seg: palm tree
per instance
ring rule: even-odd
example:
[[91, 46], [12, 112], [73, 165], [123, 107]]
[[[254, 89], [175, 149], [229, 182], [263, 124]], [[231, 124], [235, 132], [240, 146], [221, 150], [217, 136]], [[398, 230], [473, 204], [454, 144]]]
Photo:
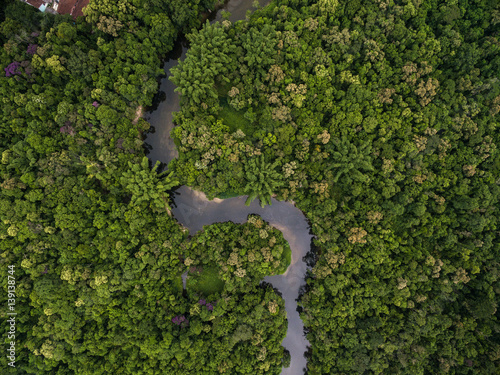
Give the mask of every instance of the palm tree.
[[276, 189], [283, 184], [282, 175], [275, 170], [277, 163], [266, 163], [262, 154], [259, 158], [254, 158], [249, 160], [245, 167], [245, 175], [247, 180], [247, 184], [244, 190], [244, 193], [249, 195], [245, 203], [248, 206], [255, 198], [259, 198], [262, 208], [267, 204], [271, 205], [271, 196]]
[[166, 174], [168, 172], [157, 173], [156, 171], [159, 165], [158, 161], [153, 168], [149, 170], [149, 161], [147, 157], [144, 157], [139, 165], [129, 162], [129, 169], [122, 173], [120, 180], [122, 185], [131, 196], [131, 204], [137, 206], [146, 205], [150, 205], [155, 208], [160, 210], [169, 209], [168, 202], [168, 191], [179, 183], [177, 179], [173, 176], [173, 172]]
[[365, 182], [368, 180], [368, 176], [362, 173], [361, 171], [373, 171], [372, 158], [370, 155], [371, 145], [367, 142], [358, 147], [343, 137], [341, 140], [337, 139], [333, 141], [330, 151], [332, 155], [333, 163], [326, 169], [336, 172], [333, 182], [337, 182], [341, 176], [344, 176], [346, 182], [351, 183], [352, 181]]

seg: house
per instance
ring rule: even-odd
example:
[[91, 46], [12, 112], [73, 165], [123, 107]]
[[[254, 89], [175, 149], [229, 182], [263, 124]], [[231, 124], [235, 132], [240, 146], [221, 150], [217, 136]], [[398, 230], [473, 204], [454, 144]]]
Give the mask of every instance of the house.
[[46, 10], [47, 4], [45, 1], [39, 0], [21, 0], [24, 2], [38, 9], [43, 12], [47, 11]]
[[60, 14], [69, 14], [75, 19], [80, 16], [83, 16], [83, 8], [88, 5], [90, 0], [56, 0], [53, 2], [57, 2], [58, 5], [53, 8]]
[[48, 12], [56, 14], [69, 14], [75, 19], [80, 16], [83, 16], [83, 8], [89, 4], [89, 0], [28, 0], [21, 0], [24, 2], [38, 9], [43, 12]]

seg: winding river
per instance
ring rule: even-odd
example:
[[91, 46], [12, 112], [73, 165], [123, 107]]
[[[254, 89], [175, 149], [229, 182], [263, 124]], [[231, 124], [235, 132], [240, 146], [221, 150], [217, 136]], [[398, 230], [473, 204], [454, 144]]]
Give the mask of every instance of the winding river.
[[[304, 354], [309, 344], [304, 335], [304, 327], [297, 310], [297, 300], [300, 288], [304, 285], [307, 266], [303, 259], [309, 250], [312, 238], [307, 220], [301, 211], [291, 203], [272, 199], [272, 205], [261, 208], [257, 199], [248, 206], [244, 206], [246, 197], [208, 200], [204, 194], [183, 186], [176, 190], [172, 198], [174, 202], [172, 212], [175, 218], [187, 228], [191, 234], [203, 229], [203, 226], [218, 222], [231, 221], [237, 223], [245, 223], [249, 214], [257, 214], [283, 233], [291, 248], [292, 254], [291, 263], [285, 274], [267, 277], [263, 280], [268, 282], [281, 292], [284, 299], [288, 322], [288, 332], [282, 344], [291, 354], [291, 367], [282, 369], [282, 375], [303, 375], [307, 362]], [[153, 128], [146, 138], [149, 150], [148, 158], [154, 163], [158, 160], [166, 164], [178, 155], [174, 143], [169, 134], [173, 126], [172, 113], [180, 109], [179, 95], [174, 92], [175, 86], [166, 78], [161, 81], [159, 98], [156, 108], [145, 116]], [[253, 0], [230, 0], [223, 8], [231, 12], [230, 20], [234, 22], [244, 18], [247, 10], [251, 8]], [[180, 43], [165, 64], [164, 69], [167, 75], [172, 67], [176, 65], [179, 58], [184, 58], [187, 48]], [[219, 11], [214, 19], [220, 19]]]

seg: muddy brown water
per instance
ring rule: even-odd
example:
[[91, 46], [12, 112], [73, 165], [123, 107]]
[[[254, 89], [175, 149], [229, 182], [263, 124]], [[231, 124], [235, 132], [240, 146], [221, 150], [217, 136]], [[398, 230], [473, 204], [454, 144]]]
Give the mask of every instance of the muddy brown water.
[[[205, 225], [228, 221], [239, 223], [245, 223], [249, 214], [257, 214], [283, 233], [290, 246], [292, 253], [291, 263], [284, 274], [265, 277], [263, 281], [268, 282], [280, 291], [285, 301], [288, 323], [288, 332], [282, 344], [290, 353], [291, 357], [290, 367], [282, 369], [282, 375], [303, 375], [307, 362], [304, 355], [309, 344], [304, 334], [304, 327], [297, 310], [297, 300], [300, 288], [304, 286], [307, 266], [303, 258], [309, 252], [312, 238], [309, 225], [303, 213], [291, 203], [272, 199], [272, 205], [261, 208], [257, 199], [247, 206], [245, 204], [246, 197], [208, 200], [205, 195], [186, 186], [182, 186], [173, 193], [172, 215], [193, 235]], [[148, 156], [154, 165], [157, 160], [166, 164], [179, 155], [169, 134], [174, 126], [172, 119], [173, 112], [180, 110], [180, 98], [178, 93], [174, 92], [175, 86], [168, 78], [170, 69], [177, 64], [178, 60], [185, 57], [187, 46], [179, 42], [169, 60], [165, 61], [164, 69], [168, 77], [162, 79], [154, 110], [146, 114], [145, 118], [153, 126], [153, 131], [148, 133], [145, 141], [149, 150]], [[232, 0], [225, 4], [224, 9], [232, 13], [229, 19], [233, 22], [245, 18], [247, 10], [251, 9], [253, 0]], [[220, 11], [212, 19], [221, 20]]]

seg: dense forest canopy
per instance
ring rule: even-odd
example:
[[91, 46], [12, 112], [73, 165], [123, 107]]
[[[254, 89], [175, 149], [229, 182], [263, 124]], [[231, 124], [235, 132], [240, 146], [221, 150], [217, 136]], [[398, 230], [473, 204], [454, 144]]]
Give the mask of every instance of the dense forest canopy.
[[[499, 313], [499, 231], [500, 163], [498, 121], [500, 109], [500, 5], [492, 0], [443, 1], [401, 0], [277, 0], [242, 21], [200, 25], [203, 11], [214, 8], [215, 1], [91, 0], [82, 19], [44, 14], [16, 0], [0, 12], [1, 63], [0, 182], [0, 248], [2, 271], [15, 264], [17, 328], [16, 369], [2, 356], [2, 374], [192, 374], [245, 373], [278, 374], [290, 359], [281, 344], [287, 328], [283, 300], [268, 284], [258, 284], [263, 276], [284, 272], [289, 262], [289, 248], [281, 234], [256, 216], [246, 224], [217, 224], [190, 238], [169, 214], [168, 190], [182, 183], [204, 191], [210, 197], [243, 194], [268, 205], [271, 196], [293, 201], [308, 215], [315, 238], [315, 261], [299, 304], [311, 346], [308, 356], [308, 374], [494, 374], [500, 370]], [[137, 116], [157, 92], [161, 61], [180, 33], [187, 33], [191, 46], [185, 60], [171, 73], [183, 100], [173, 133], [180, 155], [163, 174], [145, 158], [141, 135], [150, 125]], [[7, 286], [4, 282], [0, 304], [7, 307]], [[184, 291], [180, 275], [188, 270], [190, 278]], [[4, 339], [8, 325], [0, 325]]]
[[[281, 344], [287, 328], [283, 299], [268, 285], [258, 285], [263, 276], [285, 271], [289, 262], [289, 248], [281, 233], [254, 217], [246, 225], [228, 224], [215, 225], [191, 240], [184, 229], [169, 215], [168, 191], [179, 182], [172, 173], [159, 173], [156, 166], [151, 168], [145, 156], [141, 134], [150, 125], [139, 117], [140, 109], [150, 105], [158, 87], [157, 79], [163, 72], [160, 58], [170, 51], [178, 35], [199, 25], [203, 12], [214, 7], [214, 1], [120, 1], [94, 0], [85, 10], [86, 20], [41, 13], [17, 0], [5, 9], [0, 31], [2, 41], [0, 87], [2, 99], [0, 133], [0, 241], [2, 280], [6, 281], [8, 266], [14, 265], [17, 323], [15, 368], [4, 354], [1, 360], [1, 374], [207, 374], [211, 373], [278, 374], [289, 359]], [[181, 274], [190, 270], [187, 289], [183, 290]], [[0, 303], [7, 307], [7, 285], [5, 281]], [[1, 333], [7, 343], [8, 324], [1, 324]], [[217, 254], [217, 258], [204, 258], [203, 254]], [[7, 309], [2, 308], [2, 317], [5, 323]]]
[[188, 36], [192, 45], [184, 61], [172, 71], [172, 78], [182, 96], [182, 111], [175, 117], [180, 126], [173, 131], [181, 155], [170, 164], [181, 182], [202, 190], [212, 197], [231, 192], [258, 197], [265, 205], [271, 196], [295, 201], [308, 217], [316, 238], [317, 262], [309, 276], [307, 289], [300, 302], [310, 344], [308, 374], [491, 374], [500, 371], [500, 352], [498, 312], [499, 292], [499, 231], [500, 163], [498, 123], [500, 108], [500, 7], [497, 1], [326, 1], [273, 1], [244, 22], [207, 24]]

